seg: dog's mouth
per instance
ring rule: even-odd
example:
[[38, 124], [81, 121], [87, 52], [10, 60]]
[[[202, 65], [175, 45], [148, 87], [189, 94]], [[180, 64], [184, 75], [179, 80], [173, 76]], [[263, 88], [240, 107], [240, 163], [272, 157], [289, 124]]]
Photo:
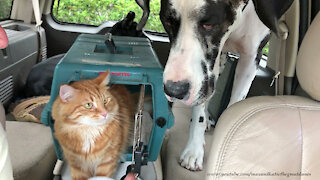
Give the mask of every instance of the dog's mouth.
[[207, 100], [210, 95], [211, 94], [207, 94], [205, 95], [198, 92], [197, 94], [194, 90], [191, 90], [183, 99], [179, 99], [174, 97], [172, 97], [166, 94], [165, 95], [168, 101], [171, 102], [179, 101], [188, 106], [195, 106], [203, 103]]
[[201, 104], [207, 100], [205, 98], [197, 99], [194, 100], [193, 98], [186, 99], [180, 100], [176, 98], [171, 97], [167, 95], [165, 95], [167, 98], [169, 102], [181, 101], [184, 104], [188, 106], [195, 106]]

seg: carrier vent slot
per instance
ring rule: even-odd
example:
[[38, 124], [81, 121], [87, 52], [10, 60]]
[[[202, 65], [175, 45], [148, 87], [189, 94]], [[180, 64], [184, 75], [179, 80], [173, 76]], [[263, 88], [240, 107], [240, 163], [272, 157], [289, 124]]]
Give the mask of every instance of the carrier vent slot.
[[5, 80], [0, 81], [0, 100], [3, 104], [9, 101], [13, 96], [13, 76], [10, 76], [4, 79]]

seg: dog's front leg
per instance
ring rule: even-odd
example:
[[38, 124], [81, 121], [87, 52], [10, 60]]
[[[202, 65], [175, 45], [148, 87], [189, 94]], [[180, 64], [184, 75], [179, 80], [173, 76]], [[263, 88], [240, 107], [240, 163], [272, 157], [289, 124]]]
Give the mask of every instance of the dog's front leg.
[[254, 54], [241, 54], [236, 69], [234, 80], [231, 97], [230, 100], [228, 107], [235, 103], [244, 99], [245, 99], [251, 86], [253, 80], [254, 80], [256, 73], [257, 69], [256, 60], [255, 62], [256, 55]]
[[203, 169], [203, 161], [204, 153], [205, 139], [204, 134], [207, 127], [207, 124], [209, 120], [207, 109], [207, 102], [197, 106], [192, 107], [192, 118], [190, 126], [189, 134], [189, 138], [185, 148], [180, 157], [180, 162], [181, 166], [186, 168], [187, 169], [194, 171]]

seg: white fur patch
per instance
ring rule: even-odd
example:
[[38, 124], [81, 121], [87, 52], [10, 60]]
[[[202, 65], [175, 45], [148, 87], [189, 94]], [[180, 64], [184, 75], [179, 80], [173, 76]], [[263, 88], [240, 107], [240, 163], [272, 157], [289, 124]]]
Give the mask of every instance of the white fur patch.
[[83, 142], [83, 146], [82, 148], [83, 152], [84, 152], [88, 153], [94, 145], [97, 138], [100, 137], [103, 132], [105, 128], [104, 126], [99, 127], [97, 126], [93, 127], [86, 127], [82, 134], [81, 133], [81, 138]]
[[255, 61], [257, 53], [256, 51], [258, 48], [261, 42], [270, 31], [260, 20], [255, 11], [253, 2], [249, 1], [248, 5], [244, 11], [242, 17], [237, 21], [239, 25], [233, 32], [228, 39], [224, 50], [231, 51], [240, 54], [240, 58], [237, 65], [236, 70], [235, 78], [234, 82], [231, 96], [229, 106], [239, 101], [244, 99], [246, 97], [256, 73], [256, 66]]
[[93, 146], [95, 142], [95, 141], [103, 132], [106, 126], [105, 124], [110, 123], [108, 122], [110, 115], [106, 115], [108, 116], [106, 118], [102, 118], [99, 120], [94, 120], [91, 118], [87, 116], [82, 116], [76, 120], [80, 124], [85, 125], [85, 127], [83, 127], [83, 132], [81, 135], [81, 137], [84, 143], [82, 148], [84, 152], [90, 152], [90, 150]]
[[[185, 148], [180, 157], [181, 166], [188, 168], [186, 169], [195, 170], [202, 170], [203, 168], [203, 161], [204, 151], [205, 139], [204, 135], [207, 125], [208, 114], [206, 110], [206, 103], [196, 106], [192, 107], [192, 121], [190, 126], [189, 137], [187, 144]], [[203, 122], [199, 122], [200, 117], [204, 118], [203, 119]]]
[[77, 122], [84, 125], [93, 126], [99, 126], [107, 123], [109, 118], [109, 113], [104, 119], [102, 118], [99, 120], [92, 120], [92, 118], [85, 116], [81, 116], [81, 117], [77, 119]]
[[187, 17], [191, 14], [188, 13], [192, 13], [195, 10], [200, 9], [206, 2], [203, 0], [171, 0], [172, 8], [176, 10], [181, 16]]

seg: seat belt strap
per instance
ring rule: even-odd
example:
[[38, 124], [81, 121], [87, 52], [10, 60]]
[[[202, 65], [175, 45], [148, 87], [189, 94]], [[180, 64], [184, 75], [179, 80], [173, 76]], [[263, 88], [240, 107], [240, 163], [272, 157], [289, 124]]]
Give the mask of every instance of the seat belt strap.
[[33, 7], [35, 19], [36, 21], [36, 27], [40, 27], [42, 23], [41, 19], [40, 10], [39, 0], [32, 0]]
[[272, 85], [275, 84], [275, 95], [283, 95], [284, 87], [284, 78], [286, 54], [286, 41], [288, 37], [288, 33], [289, 31], [285, 21], [280, 21], [279, 24], [280, 35], [277, 42], [279, 44], [279, 48], [277, 48], [276, 53], [275, 76], [274, 74], [274, 76], [270, 86], [274, 86]]
[[43, 53], [42, 40], [41, 25], [42, 23], [40, 9], [39, 0], [32, 0], [33, 9], [34, 13], [35, 21], [36, 19], [36, 24], [35, 26], [36, 30], [38, 33], [39, 46], [38, 53], [39, 51], [38, 55], [38, 59], [37, 62], [40, 62], [46, 58], [44, 56], [43, 58]]

